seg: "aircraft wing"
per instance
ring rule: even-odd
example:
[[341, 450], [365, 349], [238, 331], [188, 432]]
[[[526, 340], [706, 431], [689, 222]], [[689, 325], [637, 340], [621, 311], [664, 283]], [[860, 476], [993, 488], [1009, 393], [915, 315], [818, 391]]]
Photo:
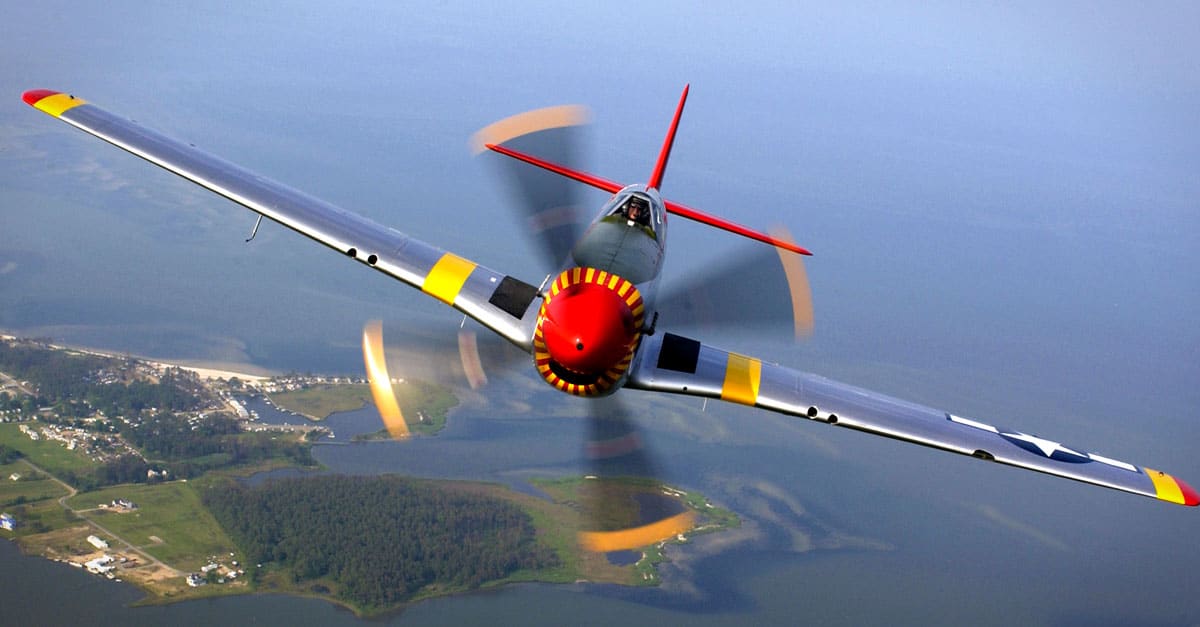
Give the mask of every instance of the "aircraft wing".
[[538, 308], [530, 306], [537, 297], [537, 288], [411, 237], [245, 169], [206, 152], [115, 115], [70, 94], [35, 89], [23, 95], [24, 102], [67, 123], [202, 186], [379, 271], [415, 287], [474, 318], [527, 352], [532, 352], [532, 334]]
[[638, 358], [631, 369], [626, 388], [630, 388], [714, 398], [765, 409], [1045, 473], [1190, 506], [1200, 503], [1197, 493], [1185, 483], [1165, 473], [1085, 451], [1027, 433], [965, 418], [749, 357], [720, 350], [691, 339], [667, 332], [644, 338]]

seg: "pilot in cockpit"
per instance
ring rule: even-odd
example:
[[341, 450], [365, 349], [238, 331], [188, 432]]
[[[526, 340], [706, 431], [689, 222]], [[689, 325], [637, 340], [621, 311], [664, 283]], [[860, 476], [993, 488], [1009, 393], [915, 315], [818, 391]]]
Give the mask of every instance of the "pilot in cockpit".
[[645, 225], [649, 225], [650, 215], [649, 207], [645, 199], [633, 195], [626, 203], [624, 209], [625, 216], [630, 222]]

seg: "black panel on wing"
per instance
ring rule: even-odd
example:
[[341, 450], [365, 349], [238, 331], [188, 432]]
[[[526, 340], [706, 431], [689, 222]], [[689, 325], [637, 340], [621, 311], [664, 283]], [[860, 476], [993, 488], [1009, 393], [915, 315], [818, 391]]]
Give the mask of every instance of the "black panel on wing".
[[505, 275], [489, 299], [490, 303], [496, 306], [515, 318], [519, 319], [523, 318], [529, 306], [537, 295], [537, 288], [514, 278]]
[[701, 345], [698, 341], [669, 333], [664, 333], [662, 344], [657, 363], [657, 368], [695, 374]]

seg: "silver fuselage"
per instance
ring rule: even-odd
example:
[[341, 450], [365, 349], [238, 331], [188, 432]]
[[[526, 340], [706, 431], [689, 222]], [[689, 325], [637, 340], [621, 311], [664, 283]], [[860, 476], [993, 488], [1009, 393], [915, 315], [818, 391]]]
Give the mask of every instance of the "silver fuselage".
[[[593, 268], [615, 274], [633, 283], [641, 293], [645, 306], [647, 324], [652, 320], [658, 283], [664, 259], [667, 221], [665, 208], [658, 191], [643, 184], [628, 185], [612, 196], [573, 248], [564, 270], [574, 267]], [[640, 221], [630, 219], [621, 211], [632, 196], [645, 200], [648, 206], [648, 215]]]

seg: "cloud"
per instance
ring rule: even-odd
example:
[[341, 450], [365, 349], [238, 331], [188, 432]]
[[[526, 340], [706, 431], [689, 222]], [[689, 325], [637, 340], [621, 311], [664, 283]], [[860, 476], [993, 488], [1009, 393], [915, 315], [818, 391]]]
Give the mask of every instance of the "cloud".
[[1006, 516], [990, 505], [980, 505], [977, 509], [984, 517], [1010, 530], [1027, 537], [1043, 545], [1056, 550], [1066, 552], [1070, 551], [1068, 545], [1056, 538], [1029, 524]]

